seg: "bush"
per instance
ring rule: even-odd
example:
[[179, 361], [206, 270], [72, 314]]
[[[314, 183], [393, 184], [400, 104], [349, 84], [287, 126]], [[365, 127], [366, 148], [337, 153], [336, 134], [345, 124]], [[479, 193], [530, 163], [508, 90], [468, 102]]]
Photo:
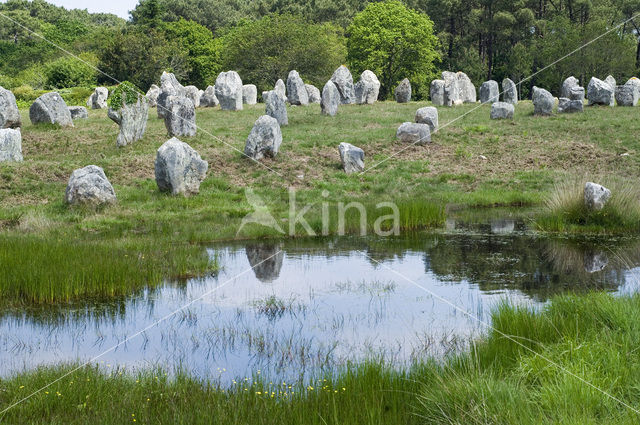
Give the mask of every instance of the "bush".
[[119, 85], [112, 92], [108, 102], [108, 106], [112, 109], [117, 110], [121, 109], [125, 104], [129, 105], [134, 104], [138, 101], [139, 97], [145, 95], [136, 86], [131, 83], [127, 81], [124, 81]]
[[329, 24], [314, 24], [298, 16], [273, 14], [254, 22], [249, 22], [239, 25], [224, 36], [222, 42], [222, 60], [223, 68], [237, 70], [245, 82], [257, 85], [259, 91], [271, 90], [279, 77], [285, 81], [290, 70], [296, 69], [306, 81], [321, 88], [331, 76], [334, 70], [344, 62], [346, 50], [344, 45], [342, 31], [336, 26]]
[[49, 63], [45, 66], [46, 86], [51, 89], [60, 88], [96, 85], [96, 80], [97, 72], [93, 66], [98, 60], [93, 55], [82, 55], [81, 59], [88, 63], [85, 63], [77, 58], [66, 56]]

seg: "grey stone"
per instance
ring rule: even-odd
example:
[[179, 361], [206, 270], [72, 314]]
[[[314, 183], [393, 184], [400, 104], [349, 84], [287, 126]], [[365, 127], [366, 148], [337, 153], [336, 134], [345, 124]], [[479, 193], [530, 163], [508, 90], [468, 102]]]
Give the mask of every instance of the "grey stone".
[[445, 106], [445, 86], [446, 84], [444, 80], [432, 80], [430, 88], [430, 95], [431, 101], [434, 105], [439, 106]]
[[346, 66], [343, 65], [334, 71], [331, 80], [335, 85], [340, 95], [340, 104], [351, 104], [355, 103], [355, 90], [352, 75]]
[[322, 113], [326, 115], [335, 116], [337, 113], [340, 102], [340, 93], [338, 89], [334, 83], [330, 79], [325, 85], [322, 90], [321, 107]]
[[[247, 139], [244, 151], [245, 155], [255, 160], [261, 160], [264, 156], [274, 158], [277, 154], [282, 141], [282, 135], [280, 126], [275, 118], [267, 115], [263, 115], [256, 121], [250, 134]], [[268, 98], [279, 98], [279, 96], [271, 96]]]
[[63, 98], [56, 92], [50, 92], [41, 96], [31, 105], [29, 113], [30, 119], [33, 124], [44, 123], [57, 124], [61, 126], [68, 126], [73, 127], [73, 124], [70, 112]]
[[117, 199], [114, 189], [104, 173], [103, 169], [95, 165], [90, 165], [83, 168], [75, 170], [72, 174], [68, 183], [65, 194], [65, 203], [73, 205], [98, 205], [115, 203]]
[[21, 146], [21, 133], [20, 129], [0, 129], [0, 162], [8, 161], [13, 162], [18, 162], [23, 161], [23, 158]]
[[509, 78], [505, 78], [502, 83], [503, 97], [503, 101], [515, 105], [518, 103], [518, 98], [519, 98], [516, 84]]
[[608, 75], [605, 79], [604, 81], [610, 85], [614, 90], [617, 85], [617, 83], [614, 77], [610, 75]]
[[215, 85], [215, 94], [223, 110], [242, 110], [243, 108], [242, 102], [243, 90], [243, 84], [241, 79], [237, 72], [233, 71], [226, 72], [223, 72], [218, 75]]
[[304, 106], [308, 105], [308, 95], [304, 83], [302, 79], [299, 75], [297, 71], [293, 70], [289, 72], [287, 80], [287, 94], [288, 100], [291, 105], [299, 105]]
[[579, 87], [579, 80], [573, 76], [569, 76], [563, 83], [561, 89], [560, 97], [565, 98], [570, 98], [571, 92], [571, 90], [575, 87]]
[[144, 135], [148, 119], [149, 104], [145, 96], [139, 95], [136, 104], [127, 104], [123, 102], [122, 107], [117, 111], [109, 107], [108, 114], [109, 118], [119, 125], [119, 134], [116, 141], [117, 147], [122, 147], [141, 139]]
[[243, 103], [249, 105], [253, 105], [257, 104], [257, 88], [255, 85], [251, 84], [246, 84], [248, 85], [243, 85]]
[[257, 279], [264, 283], [270, 284], [278, 278], [283, 265], [284, 253], [282, 244], [266, 243], [251, 243], [244, 248], [247, 255], [248, 261]]
[[97, 87], [92, 94], [87, 102], [87, 106], [93, 109], [103, 109], [107, 108], [107, 101], [109, 93], [108, 89], [105, 87]]
[[572, 113], [583, 112], [583, 107], [584, 105], [583, 100], [571, 100], [571, 99], [563, 97], [559, 99], [558, 109], [558, 113]]
[[429, 125], [425, 124], [418, 123], [404, 122], [398, 129], [396, 135], [397, 139], [403, 142], [408, 142], [420, 146], [425, 145], [431, 142], [431, 135]]
[[378, 99], [379, 91], [381, 84], [375, 74], [371, 70], [366, 70], [361, 74], [359, 82], [354, 85], [355, 101], [358, 104], [374, 104]]
[[344, 171], [348, 174], [360, 172], [364, 171], [364, 152], [362, 149], [347, 143], [342, 142], [339, 146], [339, 151]]
[[278, 79], [275, 84], [274, 89], [275, 92], [284, 99], [286, 100], [287, 98], [286, 90], [286, 86], [283, 80], [279, 79]]
[[406, 103], [410, 102], [412, 93], [412, 88], [409, 80], [405, 77], [395, 89], [395, 98], [396, 102], [401, 103]]
[[477, 95], [475, 87], [468, 76], [463, 72], [457, 72], [456, 75], [460, 92], [461, 99], [463, 103], [476, 103], [477, 99]]
[[428, 125], [431, 133], [436, 132], [438, 128], [439, 124], [438, 110], [434, 107], [424, 107], [417, 110], [415, 116], [415, 122]]
[[502, 235], [512, 234], [515, 230], [515, 220], [509, 219], [492, 219], [491, 222], [491, 233], [495, 234]]
[[173, 195], [183, 195], [188, 196], [199, 192], [200, 183], [205, 179], [208, 168], [208, 163], [201, 159], [200, 155], [189, 145], [174, 137], [167, 141], [158, 149], [155, 162], [155, 177], [159, 190], [163, 192], [169, 192]]
[[305, 84], [305, 88], [307, 92], [308, 98], [309, 103], [314, 103], [319, 104], [321, 101], [321, 94], [319, 89], [313, 85], [309, 84]]
[[81, 106], [70, 106], [69, 109], [72, 119], [72, 120], [81, 119], [87, 119], [88, 117], [88, 112], [86, 108]]
[[605, 269], [609, 262], [608, 256], [605, 252], [601, 251], [588, 251], [584, 253], [583, 260], [584, 270], [588, 273], [594, 273], [602, 271]]
[[445, 82], [445, 100], [444, 102], [445, 106], [453, 106], [465, 103], [475, 103], [477, 99], [475, 87], [467, 75], [462, 72], [453, 73], [445, 70], [442, 74], [442, 78]]
[[514, 119], [514, 114], [515, 108], [513, 104], [505, 102], [496, 102], [491, 105], [490, 117], [492, 120], [507, 119]]
[[21, 125], [21, 117], [14, 94], [10, 91], [0, 87], [0, 129], [5, 128], [19, 128]]
[[571, 89], [569, 95], [569, 99], [573, 101], [575, 101], [579, 100], [579, 101], [583, 102], [585, 98], [585, 91], [584, 87], [576, 86]]
[[640, 96], [640, 80], [634, 79], [628, 81], [625, 85], [617, 86], [615, 94], [617, 104], [620, 106], [627, 106], [632, 107], [637, 106]]
[[151, 108], [156, 107], [157, 107], [157, 103], [158, 97], [160, 94], [160, 88], [156, 84], [152, 84], [146, 94], [146, 97]]
[[493, 80], [485, 81], [481, 86], [479, 90], [479, 97], [481, 103], [494, 103], [499, 101], [499, 92], [500, 94], [499, 86], [497, 82]]
[[592, 77], [587, 88], [587, 98], [589, 102], [589, 105], [603, 105], [614, 106], [615, 102], [615, 86], [611, 86], [609, 83], [598, 79], [594, 77]]
[[160, 92], [157, 99], [157, 116], [163, 119], [168, 111], [167, 99], [171, 96], [177, 96], [182, 97], [186, 96], [186, 89], [179, 82], [173, 73], [162, 72]]
[[533, 86], [533, 92], [532, 99], [534, 107], [534, 115], [550, 115], [553, 113], [553, 109], [555, 105], [555, 98], [547, 90]]
[[603, 186], [592, 182], [586, 182], [584, 190], [584, 199], [585, 205], [589, 210], [593, 210], [597, 211], [602, 210], [610, 198], [611, 196], [611, 191]]
[[219, 105], [219, 102], [215, 94], [215, 86], [208, 86], [204, 92], [200, 99], [200, 107], [215, 107]]
[[195, 136], [197, 132], [195, 106], [188, 97], [170, 96], [167, 101], [169, 111], [164, 117], [165, 126], [170, 137], [191, 137]]
[[288, 115], [284, 98], [278, 94], [275, 90], [266, 92], [266, 98], [264, 93], [263, 97], [265, 104], [265, 114], [277, 120], [280, 126], [288, 125]]
[[191, 85], [185, 87], [185, 97], [189, 99], [192, 103], [195, 108], [200, 108], [201, 96], [200, 90], [195, 86]]

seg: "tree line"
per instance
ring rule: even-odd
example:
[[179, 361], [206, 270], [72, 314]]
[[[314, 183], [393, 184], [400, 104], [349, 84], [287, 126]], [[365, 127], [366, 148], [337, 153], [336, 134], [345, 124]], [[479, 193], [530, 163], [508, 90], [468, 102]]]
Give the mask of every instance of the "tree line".
[[[127, 21], [110, 14], [93, 14], [80, 10], [67, 10], [40, 0], [9, 0], [0, 6], [0, 39], [0, 85], [10, 88], [48, 89], [101, 84], [112, 85], [114, 79], [131, 81], [145, 91], [166, 70], [174, 72], [183, 83], [206, 88], [222, 70], [234, 69], [248, 82], [256, 84], [260, 90], [270, 89], [277, 78], [285, 79], [289, 70], [296, 68], [307, 82], [322, 86], [340, 64], [348, 64], [355, 77], [365, 69], [372, 69], [382, 81], [381, 96], [388, 99], [399, 81], [406, 77], [410, 79], [418, 98], [428, 98], [429, 82], [443, 70], [465, 71], [477, 86], [487, 79], [501, 80], [508, 77], [519, 83], [522, 96], [527, 96], [533, 84], [544, 87], [557, 94], [562, 81], [571, 74], [586, 84], [591, 76], [603, 78], [610, 74], [622, 80], [637, 74], [640, 67], [640, 14], [640, 0], [275, 0], [140, 0]], [[79, 56], [82, 61], [61, 53], [57, 45]], [[554, 64], [557, 60], [577, 49], [575, 53]], [[39, 34], [56, 45], [52, 45], [29, 30]]]

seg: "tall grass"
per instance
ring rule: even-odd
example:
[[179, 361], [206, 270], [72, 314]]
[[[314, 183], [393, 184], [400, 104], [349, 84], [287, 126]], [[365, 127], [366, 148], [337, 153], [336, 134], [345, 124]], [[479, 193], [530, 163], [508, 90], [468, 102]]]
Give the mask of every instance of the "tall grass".
[[18, 236], [0, 235], [0, 299], [3, 305], [34, 303], [52, 303], [104, 298], [127, 295], [144, 287], [161, 283], [164, 278], [177, 278], [203, 274], [216, 269], [217, 265], [209, 260], [205, 248], [195, 245], [171, 245], [166, 243], [136, 242], [64, 240], [31, 236]]
[[613, 233], [640, 232], [640, 191], [635, 184], [627, 180], [605, 178], [602, 183], [611, 190], [612, 196], [601, 211], [590, 210], [586, 207], [584, 201], [584, 187], [587, 179], [568, 179], [557, 184], [545, 202], [546, 209], [536, 221], [539, 228], [546, 231], [563, 232], [584, 232]]

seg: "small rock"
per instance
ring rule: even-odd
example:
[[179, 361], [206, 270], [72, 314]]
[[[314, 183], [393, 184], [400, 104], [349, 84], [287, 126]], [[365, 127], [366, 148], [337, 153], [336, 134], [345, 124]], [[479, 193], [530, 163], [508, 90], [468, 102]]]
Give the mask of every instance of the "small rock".
[[88, 112], [86, 108], [81, 106], [72, 106], [68, 108], [72, 118], [72, 120], [81, 119], [87, 119], [88, 117]]
[[505, 78], [502, 83], [503, 95], [503, 101], [515, 105], [518, 103], [518, 93], [516, 84], [509, 78]]
[[241, 79], [237, 72], [233, 71], [219, 73], [215, 83], [215, 94], [221, 106], [222, 110], [242, 110], [243, 108], [242, 102], [243, 90], [243, 84]]
[[157, 107], [157, 103], [158, 97], [160, 94], [160, 89], [156, 84], [152, 84], [151, 86], [145, 95], [149, 104], [149, 107], [154, 108], [152, 107]]
[[308, 99], [308, 95], [303, 81], [297, 71], [293, 70], [289, 72], [287, 80], [287, 94], [288, 100], [291, 105], [300, 105], [305, 106], [309, 103]]
[[155, 177], [159, 190], [163, 192], [169, 192], [173, 195], [181, 194], [187, 196], [199, 193], [200, 183], [205, 179], [208, 168], [208, 163], [201, 159], [200, 155], [193, 148], [187, 144], [174, 137], [166, 142], [158, 149], [155, 164]]
[[21, 147], [21, 133], [20, 129], [0, 129], [0, 162], [18, 162], [23, 161], [23, 157]]
[[340, 94], [335, 84], [330, 79], [325, 85], [322, 91], [321, 106], [322, 113], [326, 115], [335, 116], [337, 113], [340, 102]]
[[584, 87], [582, 87], [576, 86], [578, 87], [574, 87], [570, 90], [569, 97], [570, 100], [575, 101], [579, 100], [579, 101], [583, 102], [585, 98], [585, 91]]
[[65, 203], [72, 205], [91, 205], [95, 206], [99, 205], [115, 203], [117, 201], [115, 192], [111, 184], [107, 178], [102, 168], [94, 165], [90, 165], [83, 168], [75, 170], [72, 174], [68, 183], [65, 194]]
[[215, 94], [215, 86], [208, 86], [204, 92], [200, 99], [200, 107], [215, 107], [219, 105], [219, 102]]
[[19, 128], [21, 125], [21, 117], [14, 94], [9, 90], [0, 87], [0, 129], [5, 128]]
[[354, 85], [355, 99], [355, 103], [360, 104], [374, 104], [378, 99], [379, 91], [381, 84], [375, 74], [371, 70], [366, 70], [361, 74], [359, 82]]
[[602, 271], [605, 269], [609, 262], [608, 257], [605, 252], [599, 251], [595, 252], [591, 251], [592, 252], [585, 252], [583, 259], [584, 270], [588, 273], [594, 273]]
[[170, 96], [167, 101], [168, 108], [169, 110], [164, 119], [166, 129], [170, 137], [191, 137], [195, 136], [197, 131], [195, 107], [189, 98], [184, 97]]
[[[267, 115], [263, 115], [256, 121], [250, 134], [247, 139], [244, 151], [245, 155], [256, 160], [261, 160], [264, 156], [274, 158], [277, 154], [282, 141], [282, 135], [280, 126], [275, 118]], [[269, 96], [269, 99], [276, 98], [278, 100], [279, 96]]]
[[585, 205], [588, 209], [598, 211], [603, 209], [605, 205], [611, 197], [611, 191], [603, 186], [591, 182], [587, 182], [584, 189], [584, 199]]
[[191, 85], [185, 87], [185, 97], [189, 99], [192, 103], [195, 108], [200, 108], [201, 96], [200, 90], [195, 86]]
[[263, 94], [263, 98], [265, 102], [265, 114], [276, 119], [280, 126], [284, 126], [288, 125], [288, 115], [285, 101], [283, 97], [281, 96], [274, 90], [267, 92], [267, 95]]
[[491, 105], [490, 117], [492, 120], [507, 119], [514, 119], [514, 113], [515, 109], [513, 104], [505, 102], [496, 102]]
[[395, 98], [396, 102], [401, 103], [407, 103], [411, 101], [412, 90], [410, 82], [406, 77], [401, 82], [395, 89]]
[[546, 90], [533, 86], [533, 97], [532, 97], [534, 108], [534, 115], [551, 115], [553, 111], [555, 104], [555, 100], [553, 96]]
[[426, 124], [430, 127], [430, 132], [433, 133], [437, 131], [439, 124], [438, 112], [437, 108], [433, 107], [424, 107], [416, 110], [415, 121], [417, 123]]
[[33, 124], [44, 123], [57, 124], [61, 126], [66, 126], [73, 127], [73, 124], [70, 112], [63, 98], [56, 92], [50, 92], [41, 96], [31, 105], [29, 113], [30, 119]]
[[558, 113], [570, 113], [583, 112], [583, 100], [572, 100], [564, 97], [559, 99], [558, 109]]
[[417, 123], [405, 122], [398, 129], [396, 135], [397, 139], [403, 142], [408, 142], [416, 145], [421, 146], [425, 145], [431, 142], [431, 137], [429, 125]]
[[499, 86], [497, 82], [493, 80], [490, 80], [483, 83], [479, 90], [480, 103], [494, 103], [499, 101], [499, 92], [500, 94]]
[[339, 151], [344, 171], [348, 174], [360, 172], [364, 171], [364, 151], [361, 149], [348, 143], [341, 143], [339, 146]]
[[249, 105], [253, 105], [257, 104], [257, 88], [255, 85], [251, 84], [245, 84], [247, 85], [243, 85], [243, 103]]
[[432, 80], [430, 88], [430, 95], [431, 101], [434, 105], [439, 106], [445, 106], [445, 84], [446, 84], [444, 80]]
[[309, 103], [314, 103], [319, 104], [321, 101], [321, 95], [320, 90], [316, 87], [310, 84], [305, 84], [305, 88], [307, 92], [308, 98]]

